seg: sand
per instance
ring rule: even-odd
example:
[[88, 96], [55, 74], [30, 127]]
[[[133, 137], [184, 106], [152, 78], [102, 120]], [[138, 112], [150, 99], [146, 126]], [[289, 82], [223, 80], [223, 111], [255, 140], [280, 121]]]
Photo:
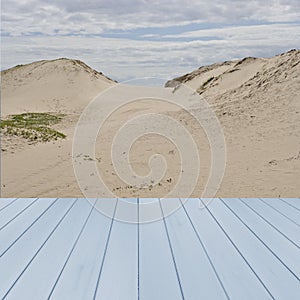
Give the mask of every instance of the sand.
[[[214, 110], [222, 126], [226, 140], [227, 158], [225, 174], [217, 194], [209, 196], [228, 197], [300, 197], [300, 51], [291, 51], [272, 58], [247, 58], [243, 60], [220, 63], [201, 68], [167, 83], [165, 89], [170, 93], [179, 93], [184, 87], [179, 82], [191, 87], [204, 97]], [[75, 177], [72, 160], [72, 148], [74, 129], [83, 110], [94, 97], [112, 87], [116, 86], [115, 82], [78, 61], [63, 59], [51, 61], [41, 61], [7, 70], [1, 73], [2, 79], [1, 118], [6, 118], [11, 114], [27, 112], [55, 112], [67, 114], [61, 123], [54, 127], [67, 135], [67, 139], [42, 143], [33, 143], [14, 136], [2, 136], [1, 155], [1, 197], [81, 197], [86, 191], [80, 189]], [[86, 156], [81, 162], [94, 160], [99, 172], [107, 186], [114, 195], [121, 197], [163, 197], [173, 190], [180, 176], [181, 168], [180, 152], [173, 143], [158, 135], [149, 134], [137, 140], [132, 146], [129, 157], [129, 162], [134, 171], [141, 176], [145, 176], [150, 170], [148, 163], [150, 157], [157, 152], [163, 155], [167, 164], [167, 170], [158, 184], [133, 185], [123, 182], [114, 168], [110, 155], [112, 142], [115, 135], [125, 122], [142, 113], [162, 113], [173, 118], [185, 126], [196, 142], [201, 160], [201, 173], [192, 194], [186, 194], [184, 189], [178, 192], [177, 197], [201, 197], [208, 177], [211, 160], [210, 151], [205, 134], [191, 115], [174, 106], [152, 100], [142, 100], [125, 106], [114, 112], [101, 128], [96, 145], [95, 157]], [[90, 190], [88, 196], [100, 196]], [[126, 86], [122, 92], [128, 92]]]

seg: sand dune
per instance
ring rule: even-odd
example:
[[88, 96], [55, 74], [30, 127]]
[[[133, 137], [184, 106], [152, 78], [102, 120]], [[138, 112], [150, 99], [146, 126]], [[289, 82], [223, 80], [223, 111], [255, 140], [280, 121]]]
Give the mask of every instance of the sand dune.
[[76, 113], [80, 112], [87, 105], [91, 99], [97, 95], [100, 91], [105, 89], [115, 82], [89, 67], [82, 62], [77, 60], [63, 59], [48, 61], [39, 61], [31, 64], [18, 66], [1, 72], [2, 80], [2, 99], [1, 116], [12, 114], [27, 112], [39, 112], [50, 111]]
[[[176, 81], [181, 82], [194, 88], [215, 108], [225, 133], [227, 145], [227, 170], [219, 194], [229, 196], [237, 195], [250, 197], [263, 195], [267, 197], [275, 196], [296, 197], [300, 195], [299, 181], [300, 175], [300, 75], [300, 51], [293, 50], [269, 59], [246, 58], [242, 60], [205, 67], [167, 83], [167, 85], [176, 85]], [[208, 79], [214, 77], [205, 85]]]
[[[291, 51], [272, 58], [248, 58], [206, 66], [166, 83], [167, 91], [178, 94], [185, 84], [198, 92], [213, 108], [221, 123], [225, 135], [227, 148], [227, 162], [225, 175], [217, 196], [222, 197], [300, 197], [300, 155], [300, 51]], [[2, 164], [1, 197], [74, 197], [83, 196], [74, 175], [72, 160], [72, 147], [74, 128], [82, 111], [95, 96], [115, 84], [112, 80], [93, 70], [81, 62], [67, 59], [59, 59], [52, 61], [42, 61], [27, 65], [13, 68], [2, 72], [2, 118], [6, 118], [10, 115], [26, 112], [52, 112], [65, 114], [62, 123], [53, 126], [65, 134], [68, 138], [44, 143], [27, 141], [20, 137], [2, 135]], [[201, 196], [206, 181], [209, 174], [210, 154], [204, 142], [205, 137], [191, 116], [180, 109], [160, 104], [155, 101], [138, 101], [116, 111], [101, 129], [96, 148], [97, 166], [107, 185], [119, 197], [162, 197], [174, 188], [180, 169], [180, 155], [175, 145], [158, 136], [145, 136], [136, 142], [130, 154], [130, 162], [134, 170], [139, 174], [145, 175], [149, 170], [148, 159], [155, 153], [162, 153], [168, 164], [167, 171], [159, 184], [149, 185], [145, 187], [128, 185], [119, 179], [110, 158], [110, 147], [114, 136], [120, 127], [129, 119], [144, 111], [165, 113], [181, 122], [194, 137], [203, 163], [199, 179], [192, 196]], [[191, 196], [181, 194], [177, 196]]]

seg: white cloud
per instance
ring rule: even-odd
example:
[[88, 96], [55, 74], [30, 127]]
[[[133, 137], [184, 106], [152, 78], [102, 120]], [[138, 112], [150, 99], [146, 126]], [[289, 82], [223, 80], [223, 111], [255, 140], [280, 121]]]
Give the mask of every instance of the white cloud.
[[[2, 69], [18, 64], [31, 62], [36, 60], [63, 57], [77, 58], [83, 60], [98, 70], [118, 80], [134, 77], [154, 76], [170, 78], [192, 70], [202, 65], [247, 56], [270, 56], [294, 48], [299, 48], [300, 40], [299, 32], [300, 8], [300, 0], [253, 0], [249, 1], [231, 0], [216, 0], [212, 1], [196, 0], [81, 0], [6, 0], [2, 5], [1, 15], [2, 35]], [[107, 38], [112, 32], [116, 38]], [[267, 24], [272, 21], [278, 24]], [[195, 30], [209, 27], [210, 29]]]
[[240, 26], [234, 26], [219, 28], [206, 29], [190, 31], [174, 35], [164, 35], [163, 38], [171, 38], [178, 39], [182, 38], [199, 39], [205, 37], [212, 37], [219, 38], [225, 40], [237, 40], [241, 41], [254, 40], [256, 41], [261, 40], [265, 42], [270, 42], [270, 40], [274, 40], [279, 37], [280, 42], [282, 39], [296, 41], [299, 45], [300, 39], [300, 24], [295, 24], [272, 24], [262, 25]]
[[97, 34], [111, 30], [125, 30], [137, 28], [158, 27], [175, 26], [194, 23], [215, 23], [228, 24], [246, 22], [295, 22], [300, 20], [300, 5], [298, 0], [253, 0], [249, 1], [231, 0], [216, 0], [212, 1], [196, 0], [127, 0], [89, 0], [85, 1], [79, 0], [6, 0], [2, 5], [2, 28], [7, 34], [16, 35], [30, 34], [36, 32], [55, 35], [60, 34]]
[[[79, 58], [98, 70], [115, 79], [120, 80], [149, 76], [169, 79], [195, 69], [202, 65], [249, 56], [271, 56], [288, 50], [292, 48], [300, 48], [300, 25], [294, 24], [273, 24], [271, 25], [238, 26], [215, 29], [200, 30], [179, 35], [169, 36], [175, 40], [168, 39], [157, 41], [134, 40], [121, 38], [54, 36], [50, 37], [38, 36], [3, 37], [2, 42], [2, 67], [6, 68], [21, 63], [28, 63], [36, 60], [62, 57]], [[201, 40], [197, 39], [206, 36], [216, 36], [214, 40]], [[192, 40], [183, 41], [180, 39], [188, 37]]]

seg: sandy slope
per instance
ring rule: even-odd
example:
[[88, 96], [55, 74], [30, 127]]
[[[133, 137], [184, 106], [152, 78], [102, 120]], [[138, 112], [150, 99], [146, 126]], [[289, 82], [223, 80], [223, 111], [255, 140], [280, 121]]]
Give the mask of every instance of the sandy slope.
[[[299, 179], [300, 172], [300, 51], [291, 51], [270, 59], [247, 58], [243, 60], [222, 63], [202, 68], [167, 83], [170, 92], [179, 93], [182, 87], [176, 85], [181, 82], [191, 87], [204, 97], [213, 107], [223, 127], [227, 146], [227, 166], [223, 182], [216, 196], [229, 197], [300, 197]], [[61, 59], [53, 61], [42, 61], [2, 72], [2, 116], [27, 111], [48, 111], [63, 112], [68, 115], [58, 128], [68, 135], [66, 140], [31, 145], [13, 137], [4, 137], [2, 141], [2, 178], [1, 187], [2, 197], [73, 197], [82, 195], [75, 179], [71, 157], [73, 131], [79, 115], [93, 97], [115, 83], [78, 61]], [[210, 154], [205, 142], [205, 135], [190, 115], [176, 108], [152, 101], [139, 101], [116, 111], [101, 129], [96, 148], [96, 157], [98, 169], [107, 185], [118, 196], [128, 196], [161, 197], [174, 188], [180, 172], [180, 154], [175, 145], [163, 138], [156, 135], [148, 135], [136, 141], [130, 153], [130, 161], [134, 170], [141, 175], [146, 175], [149, 171], [148, 159], [155, 153], [162, 153], [168, 164], [168, 170], [158, 185], [144, 187], [128, 185], [120, 180], [110, 158], [110, 148], [114, 135], [126, 121], [142, 112], [161, 112], [173, 117], [183, 124], [193, 136], [199, 148], [199, 153], [203, 162], [200, 177], [193, 196], [200, 196], [208, 176], [210, 161]]]
[[55, 111], [80, 112], [89, 102], [98, 93], [111, 85], [113, 81], [89, 67], [80, 61], [65, 59], [59, 59], [52, 61], [40, 61], [27, 65], [15, 67], [1, 72], [2, 80], [2, 91], [1, 115], [5, 116], [13, 113]]
[[1, 109], [1, 117], [5, 118], [9, 115], [27, 112], [57, 112], [67, 114], [62, 123], [54, 127], [67, 135], [67, 139], [48, 143], [32, 143], [20, 138], [2, 136], [1, 155], [1, 197], [8, 197], [25, 196], [23, 197], [47, 196], [52, 197], [82, 195], [75, 180], [71, 158], [72, 148], [72, 138], [75, 126], [82, 111], [93, 98], [106, 89], [116, 83], [104, 75], [92, 69], [80, 61], [63, 58], [51, 61], [40, 61], [22, 66], [18, 66], [1, 72], [1, 90], [2, 94]]
[[[225, 133], [227, 145], [227, 167], [223, 183], [219, 192], [219, 196], [241, 196], [254, 197], [263, 196], [270, 197], [274, 196], [295, 197], [300, 195], [300, 64], [300, 51], [291, 51], [270, 59], [263, 59], [247, 58], [241, 61], [229, 62], [197, 70], [187, 76], [175, 79], [199, 91], [206, 100], [215, 108]], [[215, 77], [203, 88], [203, 83], [213, 76]], [[168, 82], [167, 85], [174, 85], [174, 82]]]

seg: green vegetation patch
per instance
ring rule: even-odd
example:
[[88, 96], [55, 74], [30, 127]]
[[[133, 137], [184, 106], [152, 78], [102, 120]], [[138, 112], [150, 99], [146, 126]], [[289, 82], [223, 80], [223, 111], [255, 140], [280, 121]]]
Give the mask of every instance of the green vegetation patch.
[[9, 116], [9, 118], [1, 121], [1, 131], [3, 134], [17, 136], [24, 138], [30, 141], [40, 141], [45, 142], [53, 140], [62, 139], [66, 138], [66, 135], [62, 133], [51, 128], [50, 126], [60, 123], [65, 114], [41, 113], [24, 113], [22, 114], [17, 114]]

